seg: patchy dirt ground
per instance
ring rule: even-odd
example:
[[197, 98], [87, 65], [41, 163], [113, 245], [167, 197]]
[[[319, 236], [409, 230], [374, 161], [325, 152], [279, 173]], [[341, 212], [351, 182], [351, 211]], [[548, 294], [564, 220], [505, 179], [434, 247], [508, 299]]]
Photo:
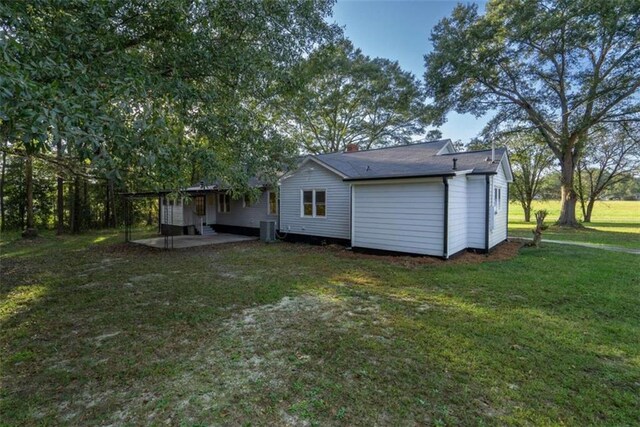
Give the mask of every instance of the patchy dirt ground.
[[407, 267], [425, 265], [442, 265], [446, 263], [453, 264], [475, 264], [487, 262], [502, 261], [511, 259], [517, 256], [519, 251], [524, 245], [521, 241], [507, 241], [493, 248], [489, 254], [472, 252], [463, 252], [456, 255], [447, 261], [437, 257], [422, 256], [386, 255], [377, 255], [348, 250], [343, 247], [338, 245], [316, 246], [301, 244], [296, 244], [298, 250], [316, 253], [327, 251], [349, 259], [365, 259], [400, 265]]
[[[351, 251], [340, 245], [327, 245], [323, 246], [300, 243], [294, 243], [278, 242], [277, 245], [290, 246], [301, 252], [308, 253], [318, 253], [327, 252], [351, 259], [367, 259], [407, 266], [432, 265], [439, 265], [443, 263], [460, 264], [474, 264], [488, 262], [509, 260], [517, 256], [519, 251], [525, 244], [518, 240], [505, 242], [493, 248], [489, 254], [472, 252], [461, 252], [447, 261], [437, 257], [423, 256], [383, 255], [376, 255]], [[105, 247], [102, 250], [108, 253], [146, 254], [166, 251], [160, 249], [150, 248], [145, 246], [122, 243]], [[230, 247], [245, 248], [252, 246], [259, 247], [261, 242], [245, 242], [226, 245], [220, 248], [210, 247], [199, 247], [183, 249], [176, 249], [168, 252], [206, 252], [225, 249]]]

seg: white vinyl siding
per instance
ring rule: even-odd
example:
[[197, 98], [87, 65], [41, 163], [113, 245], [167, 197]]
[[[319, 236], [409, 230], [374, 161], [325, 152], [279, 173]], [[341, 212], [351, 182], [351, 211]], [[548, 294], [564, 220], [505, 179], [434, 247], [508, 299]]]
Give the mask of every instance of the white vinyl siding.
[[353, 184], [353, 238], [352, 245], [356, 247], [441, 256], [443, 255], [444, 221], [444, 185], [441, 179], [418, 183], [368, 184]]
[[[339, 176], [320, 165], [314, 162], [308, 162], [293, 174], [283, 179], [280, 185], [280, 231], [288, 233], [314, 236], [346, 239], [350, 239], [350, 186]], [[301, 204], [302, 190], [326, 190], [326, 217], [310, 217], [301, 215], [302, 211]]]
[[245, 206], [243, 198], [235, 200], [231, 198], [230, 205], [230, 212], [217, 212], [216, 224], [241, 227], [260, 228], [260, 221], [267, 221], [265, 220], [277, 221], [277, 214], [272, 215], [268, 214], [268, 191], [263, 191], [257, 201], [250, 205]]
[[[507, 180], [503, 168], [504, 160], [498, 169], [498, 173], [492, 177], [491, 196], [492, 194], [492, 207], [490, 211], [490, 215], [493, 215], [493, 227], [490, 231], [489, 236], [489, 244], [490, 248], [498, 244], [507, 239], [507, 201]], [[500, 200], [500, 206], [493, 206], [494, 196], [496, 188], [497, 190], [498, 188], [501, 195]]]
[[466, 176], [457, 176], [449, 180], [449, 197], [448, 248], [447, 255], [451, 255], [467, 248], [467, 181]]
[[467, 204], [467, 247], [477, 249], [485, 249], [485, 223], [486, 201], [486, 190], [485, 175], [472, 175], [467, 177], [467, 188], [466, 192]]
[[200, 217], [197, 216], [195, 212], [195, 204], [193, 199], [183, 199], [183, 226], [186, 226], [200, 224]]

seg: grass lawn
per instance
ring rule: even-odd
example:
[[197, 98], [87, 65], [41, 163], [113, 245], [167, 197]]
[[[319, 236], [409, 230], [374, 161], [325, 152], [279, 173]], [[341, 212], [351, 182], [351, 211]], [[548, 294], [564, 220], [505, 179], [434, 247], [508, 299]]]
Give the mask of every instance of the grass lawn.
[[540, 249], [524, 248], [512, 259], [477, 263], [484, 256], [466, 257], [451, 262], [356, 255], [341, 249], [281, 243], [268, 245], [255, 242], [171, 251], [154, 250], [121, 244], [122, 235], [105, 232], [60, 238], [49, 235], [32, 242], [6, 237], [0, 248], [0, 425], [168, 424], [173, 425], [550, 425], [640, 425], [640, 280], [637, 255], [550, 244]]
[[[545, 209], [549, 212], [546, 222], [551, 226], [543, 233], [543, 239], [583, 242], [632, 248], [640, 248], [640, 201], [598, 201], [595, 205], [591, 223], [584, 223], [585, 229], [575, 230], [558, 227], [553, 225], [560, 213], [560, 201], [534, 201], [533, 211]], [[509, 208], [509, 236], [532, 237], [531, 231], [535, 226], [535, 219], [532, 214], [532, 223], [524, 223], [524, 215], [520, 204], [516, 202], [511, 202]]]

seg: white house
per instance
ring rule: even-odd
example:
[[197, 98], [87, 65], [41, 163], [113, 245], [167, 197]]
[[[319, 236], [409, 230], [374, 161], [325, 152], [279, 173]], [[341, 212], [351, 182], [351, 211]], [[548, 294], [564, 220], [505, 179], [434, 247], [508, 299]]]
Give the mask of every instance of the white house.
[[280, 181], [280, 199], [279, 230], [291, 239], [306, 240], [321, 240], [343, 242], [355, 248], [437, 256], [446, 258], [468, 249], [487, 251], [507, 239], [508, 190], [512, 175], [506, 149], [466, 152], [456, 152], [450, 140], [440, 140], [430, 142], [363, 151], [351, 151], [306, 157], [297, 169], [283, 176]]
[[195, 186], [186, 190], [191, 196], [189, 202], [177, 201], [174, 205], [164, 196], [161, 200], [161, 222], [165, 230], [170, 229], [175, 233], [208, 234], [214, 231], [258, 235], [261, 221], [274, 220], [281, 237], [289, 240], [342, 243], [355, 249], [428, 255], [446, 258], [468, 249], [487, 251], [507, 239], [508, 193], [512, 175], [506, 149], [465, 152], [456, 152], [450, 139], [363, 151], [351, 150], [344, 152], [305, 157], [297, 168], [280, 177], [278, 192], [255, 179], [250, 184], [262, 191], [257, 202], [251, 203], [245, 199], [233, 200], [222, 185]]
[[256, 179], [252, 179], [249, 183], [251, 187], [259, 189], [260, 195], [257, 200], [253, 201], [246, 197], [235, 199], [230, 196], [228, 189], [224, 185], [217, 183], [209, 185], [196, 185], [182, 191], [190, 196], [173, 201], [165, 193], [160, 196], [160, 221], [163, 234], [195, 234], [208, 235], [217, 232], [250, 235], [259, 235], [260, 221], [278, 221], [278, 200], [277, 187], [271, 188], [266, 184]]

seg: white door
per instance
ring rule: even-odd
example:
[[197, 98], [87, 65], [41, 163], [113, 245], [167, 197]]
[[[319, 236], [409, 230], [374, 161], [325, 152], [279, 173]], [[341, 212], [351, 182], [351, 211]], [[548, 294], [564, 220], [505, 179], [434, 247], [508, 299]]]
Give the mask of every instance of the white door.
[[216, 224], [216, 210], [217, 212], [216, 203], [216, 194], [206, 194], [206, 224]]

